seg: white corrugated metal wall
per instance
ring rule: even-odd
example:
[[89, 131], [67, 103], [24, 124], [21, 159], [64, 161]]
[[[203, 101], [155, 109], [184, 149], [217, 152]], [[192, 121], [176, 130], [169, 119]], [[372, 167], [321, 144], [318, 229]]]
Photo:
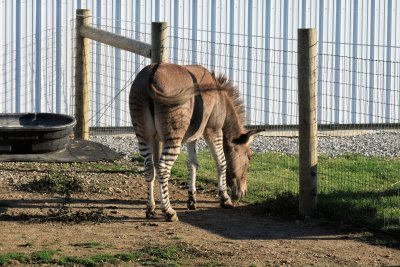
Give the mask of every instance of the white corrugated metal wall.
[[[238, 84], [247, 105], [249, 124], [293, 124], [297, 122], [297, 84], [296, 49], [297, 27], [315, 27], [318, 31], [319, 46], [318, 101], [318, 117], [320, 123], [398, 123], [400, 119], [400, 22], [400, 2], [391, 0], [194, 0], [112, 0], [72, 0], [1, 0], [0, 9], [1, 18], [0, 39], [0, 96], [0, 112], [49, 112], [72, 113], [73, 41], [73, 22], [76, 8], [91, 8], [93, 24], [139, 39], [149, 41], [150, 21], [167, 21], [170, 26], [170, 61], [178, 63], [200, 63], [219, 72], [224, 72]], [[95, 43], [92, 48], [93, 62], [93, 125], [104, 126], [129, 125], [126, 104], [127, 85], [138, 68], [149, 62], [139, 57]], [[108, 106], [110, 97], [115, 100]]]

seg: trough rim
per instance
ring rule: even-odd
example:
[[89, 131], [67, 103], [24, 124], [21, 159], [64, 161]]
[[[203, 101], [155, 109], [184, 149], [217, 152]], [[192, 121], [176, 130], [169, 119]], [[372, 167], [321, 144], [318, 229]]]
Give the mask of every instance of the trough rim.
[[44, 127], [42, 126], [11, 126], [1, 125], [0, 123], [0, 133], [3, 132], [10, 132], [14, 131], [19, 132], [25, 132], [29, 131], [34, 132], [45, 132], [58, 131], [67, 129], [71, 128], [71, 129], [76, 125], [76, 121], [75, 117], [69, 115], [57, 113], [44, 113], [38, 112], [40, 113], [32, 112], [29, 112], [25, 113], [2, 113], [1, 112], [0, 117], [12, 116], [19, 117], [17, 116], [28, 115], [36, 115], [54, 117], [58, 117], [60, 116], [72, 121], [69, 123], [60, 125]]

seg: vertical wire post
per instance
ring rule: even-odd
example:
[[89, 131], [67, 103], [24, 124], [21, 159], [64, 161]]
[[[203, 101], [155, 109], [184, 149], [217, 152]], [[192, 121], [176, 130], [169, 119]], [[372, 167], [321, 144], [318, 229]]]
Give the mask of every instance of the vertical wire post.
[[317, 206], [317, 165], [318, 161], [317, 154], [317, 100], [316, 96], [317, 54], [317, 42], [315, 29], [298, 29], [298, 92], [299, 114], [299, 192], [299, 211], [304, 216], [310, 216]]

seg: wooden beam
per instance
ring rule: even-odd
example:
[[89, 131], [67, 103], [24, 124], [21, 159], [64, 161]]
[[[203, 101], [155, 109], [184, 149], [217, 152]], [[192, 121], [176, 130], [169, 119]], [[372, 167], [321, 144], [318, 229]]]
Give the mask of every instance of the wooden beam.
[[112, 46], [121, 49], [144, 56], [144, 57], [151, 58], [151, 50], [152, 46], [149, 44], [135, 40], [113, 33], [92, 27], [88, 25], [81, 25], [79, 29], [81, 36]]

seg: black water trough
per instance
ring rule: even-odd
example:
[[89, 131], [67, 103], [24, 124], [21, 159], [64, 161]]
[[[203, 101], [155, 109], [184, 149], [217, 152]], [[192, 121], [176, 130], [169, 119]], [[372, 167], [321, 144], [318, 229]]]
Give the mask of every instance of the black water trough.
[[71, 116], [59, 114], [49, 113], [9, 113], [4, 114], [0, 114], [0, 153], [17, 154], [42, 153], [58, 151], [67, 147], [76, 122], [75, 118]]

